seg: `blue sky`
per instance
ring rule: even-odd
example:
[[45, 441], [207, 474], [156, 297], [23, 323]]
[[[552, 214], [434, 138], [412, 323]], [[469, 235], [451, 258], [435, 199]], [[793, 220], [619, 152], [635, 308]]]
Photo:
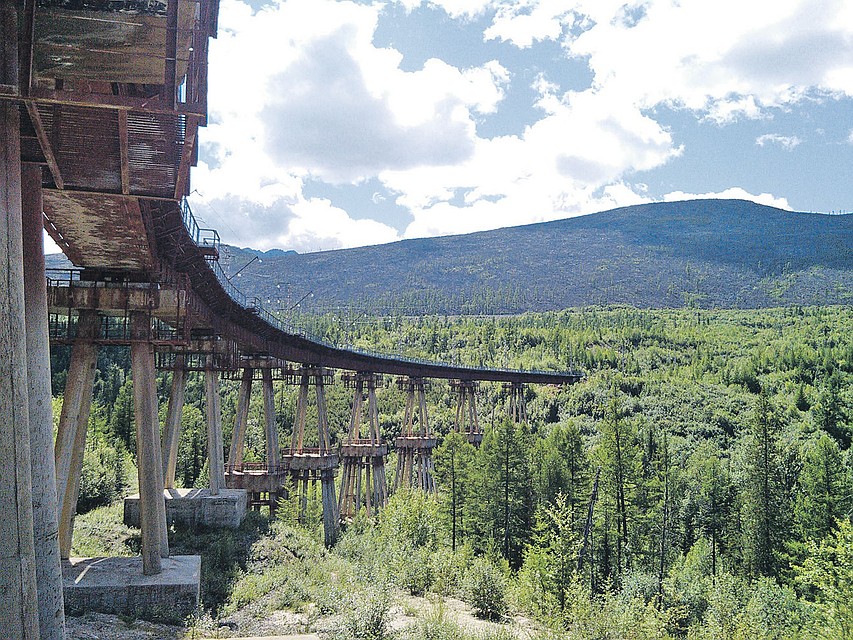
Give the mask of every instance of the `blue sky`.
[[451, 234], [564, 218], [631, 204], [697, 197], [741, 197], [788, 209], [825, 212], [853, 209], [853, 3], [845, 0], [649, 0], [626, 3], [614, 0], [387, 0], [383, 2], [221, 0], [219, 36], [210, 46], [210, 125], [201, 131], [200, 163], [192, 175], [194, 212], [231, 244], [261, 249], [282, 248], [303, 252], [387, 242], [404, 238]]

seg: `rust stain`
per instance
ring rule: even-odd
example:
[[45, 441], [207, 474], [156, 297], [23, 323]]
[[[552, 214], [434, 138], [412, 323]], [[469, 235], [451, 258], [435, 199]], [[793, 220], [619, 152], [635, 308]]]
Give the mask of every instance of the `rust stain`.
[[[110, 82], [129, 82], [160, 85], [164, 83], [165, 61], [166, 16], [127, 11], [99, 11], [87, 9], [76, 10], [50, 6], [40, 7], [36, 14], [34, 59], [37, 76], [44, 78], [90, 78]], [[185, 74], [192, 30], [195, 20], [195, 1], [181, 0], [179, 4], [179, 43], [178, 78]]]
[[62, 230], [63, 237], [73, 249], [74, 253], [82, 263], [75, 266], [114, 270], [149, 271], [155, 262], [136, 198], [105, 194], [44, 190], [44, 210], [47, 218]]

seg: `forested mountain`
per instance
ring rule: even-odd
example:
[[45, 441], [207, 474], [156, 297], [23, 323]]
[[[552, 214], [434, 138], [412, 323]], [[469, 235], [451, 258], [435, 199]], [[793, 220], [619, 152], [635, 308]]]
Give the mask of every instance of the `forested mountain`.
[[[562, 220], [455, 236], [407, 240], [383, 245], [304, 254], [276, 249], [266, 252], [223, 245], [220, 263], [227, 274], [240, 272], [234, 283], [250, 297], [259, 297], [275, 309], [289, 309], [303, 298], [302, 310], [323, 312], [342, 306], [356, 308], [370, 314], [395, 312], [418, 315], [428, 313], [489, 314], [555, 310], [589, 305], [624, 304], [642, 308], [759, 308], [783, 305], [848, 304], [853, 301], [853, 215], [795, 213], [740, 200], [698, 200], [633, 206]], [[49, 256], [48, 267], [68, 264], [58, 256]]]
[[[672, 308], [691, 306], [706, 308], [755, 308], [794, 304], [832, 304], [853, 302], [853, 216], [795, 213], [738, 200], [698, 200], [633, 206], [569, 219], [457, 236], [408, 240], [384, 245], [316, 253], [263, 256], [239, 275], [240, 288], [282, 306], [295, 303], [303, 294], [314, 291], [313, 304], [321, 309], [343, 305], [363, 307], [366, 312], [386, 312], [394, 308], [414, 313], [498, 313], [551, 310], [595, 304], [625, 304], [645, 308]], [[256, 254], [227, 246], [224, 261], [226, 271], [236, 272]]]

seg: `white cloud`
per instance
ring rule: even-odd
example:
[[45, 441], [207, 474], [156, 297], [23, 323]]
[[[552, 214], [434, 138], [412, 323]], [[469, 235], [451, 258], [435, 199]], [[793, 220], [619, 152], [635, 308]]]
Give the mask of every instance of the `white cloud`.
[[785, 197], [776, 197], [768, 193], [764, 193], [757, 195], [750, 193], [739, 187], [733, 187], [720, 192], [713, 192], [701, 194], [686, 193], [681, 191], [677, 191], [669, 193], [664, 196], [664, 201], [668, 202], [677, 201], [699, 199], [734, 199], [747, 200], [761, 204], [778, 208], [790, 211], [792, 208]]
[[[379, 179], [389, 200], [411, 213], [412, 221], [402, 234], [408, 237], [463, 232], [559, 218], [652, 200], [647, 185], [631, 183], [636, 172], [655, 170], [683, 154], [679, 138], [658, 120], [654, 109], [662, 105], [692, 111], [697, 118], [724, 126], [741, 119], [769, 118], [803, 100], [853, 95], [853, 3], [837, 0], [818, 3], [801, 0], [630, 0], [395, 0], [404, 9], [439, 8], [468, 28], [486, 18], [483, 36], [494, 55], [511, 43], [540, 64], [536, 48], [546, 41], [560, 42], [564, 55], [585, 61], [592, 75], [590, 86], [564, 90], [566, 80], [545, 63], [535, 82], [537, 118], [520, 135], [480, 138], [476, 126], [492, 114], [505, 117], [504, 100], [516, 81], [508, 62], [484, 58], [467, 68], [433, 57], [413, 71], [399, 50], [375, 46], [374, 37], [384, 11], [383, 3], [323, 0], [281, 0], [255, 13], [240, 0], [222, 0], [219, 37], [211, 46], [211, 124], [202, 134], [202, 162], [193, 175], [193, 185], [225, 217], [242, 244], [317, 249], [389, 241], [401, 235], [393, 227], [368, 220], [357, 220], [328, 200], [304, 196], [303, 182], [362, 185]], [[743, 198], [789, 209], [787, 199], [734, 188], [705, 196]], [[802, 142], [798, 137], [767, 133], [755, 139], [758, 146], [775, 144], [791, 150]], [[672, 192], [665, 199], [702, 196]]]
[[393, 50], [373, 47], [372, 39], [381, 7], [326, 0], [290, 0], [264, 9], [252, 18], [240, 1], [223, 1], [223, 23], [231, 19], [213, 48], [211, 66], [218, 70], [211, 94], [212, 120], [227, 125], [229, 147], [252, 143], [275, 165], [300, 175], [308, 174], [333, 182], [356, 182], [390, 166], [455, 163], [470, 153], [475, 125], [472, 114], [492, 112], [503, 96], [501, 85], [508, 81], [507, 71], [494, 61], [477, 68], [460, 70], [438, 60], [429, 60], [421, 71], [407, 72], [400, 69], [401, 54]]
[[556, 219], [593, 211], [596, 206], [621, 206], [646, 201], [646, 197], [626, 185], [623, 179], [635, 172], [660, 166], [681, 153], [681, 148], [674, 145], [670, 133], [632, 106], [605, 100], [590, 91], [559, 95], [550, 94], [550, 85], [541, 85], [545, 117], [526, 129], [522, 136], [506, 136], [488, 140], [478, 140], [474, 154], [464, 162], [452, 167], [430, 167], [408, 171], [388, 171], [379, 175], [390, 191], [398, 193], [397, 204], [409, 209], [415, 219], [404, 232], [407, 237], [465, 232]]
[[195, 216], [207, 224], [218, 228], [228, 243], [264, 250], [283, 247], [303, 252], [352, 247], [393, 241], [399, 239], [399, 235], [395, 229], [373, 220], [353, 220], [344, 209], [333, 206], [328, 199], [295, 197], [276, 197], [264, 204], [242, 197], [231, 194], [213, 198], [193, 198], [192, 203]]
[[287, 0], [254, 13], [240, 0], [222, 0], [219, 38], [211, 44], [210, 126], [201, 133], [202, 161], [192, 175], [193, 185], [205, 198], [194, 198], [202, 212], [207, 201], [217, 210], [224, 208], [222, 234], [234, 236], [234, 241], [263, 248], [271, 244], [299, 248], [328, 248], [393, 240], [397, 234], [391, 227], [368, 220], [355, 220], [328, 202], [302, 196], [303, 181], [307, 176], [330, 183], [359, 183], [385, 170], [457, 165], [473, 154], [476, 140], [475, 117], [495, 111], [510, 75], [496, 60], [464, 70], [432, 58], [419, 71], [402, 71], [400, 52], [372, 45], [381, 6], [323, 0]]
[[848, 143], [853, 144], [853, 130], [852, 128], [848, 136], [847, 141]]
[[800, 145], [802, 141], [798, 136], [785, 136], [778, 134], [764, 134], [755, 139], [756, 144], [763, 147], [768, 144], [778, 144], [787, 150], [791, 150]]
[[523, 0], [509, 3], [500, 3], [492, 24], [484, 33], [485, 39], [498, 39], [510, 42], [521, 48], [531, 47], [536, 41], [551, 40], [559, 40], [565, 29], [573, 24], [572, 13], [564, 0]]
[[853, 22], [849, 19], [850, 3], [840, 0], [817, 3], [804, 0], [727, 0], [680, 2], [669, 0], [646, 0], [640, 20], [624, 21], [624, 3], [598, 0], [577, 0], [571, 4], [581, 32], [566, 39], [568, 54], [587, 59], [597, 87], [609, 87], [627, 101], [649, 108], [662, 102], [692, 109], [722, 123], [741, 117], [758, 117], [767, 109], [793, 104], [812, 91], [853, 96]]
[[[452, 18], [472, 18], [480, 15], [493, 6], [501, 3], [494, 0], [428, 0], [425, 4], [441, 8]], [[415, 4], [410, 0], [403, 0], [403, 4], [410, 5]]]
[[43, 234], [43, 238], [44, 254], [52, 254], [61, 253], [62, 250], [60, 248], [44, 230]]

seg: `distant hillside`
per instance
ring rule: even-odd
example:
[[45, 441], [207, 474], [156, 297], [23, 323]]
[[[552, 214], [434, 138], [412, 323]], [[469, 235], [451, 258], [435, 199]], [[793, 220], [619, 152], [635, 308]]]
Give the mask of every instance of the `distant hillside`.
[[[853, 215], [836, 216], [790, 212], [739, 200], [699, 200], [634, 206], [557, 221], [449, 237], [408, 240], [385, 245], [306, 254], [260, 254], [261, 260], [246, 268], [234, 282], [249, 295], [257, 295], [279, 309], [291, 306], [310, 291], [314, 294], [302, 304], [316, 308], [355, 306], [382, 313], [394, 307], [406, 313], [509, 313], [546, 310], [595, 304], [622, 304], [655, 308], [693, 306], [717, 308], [853, 303]], [[258, 253], [229, 247], [224, 267], [232, 274]]]

